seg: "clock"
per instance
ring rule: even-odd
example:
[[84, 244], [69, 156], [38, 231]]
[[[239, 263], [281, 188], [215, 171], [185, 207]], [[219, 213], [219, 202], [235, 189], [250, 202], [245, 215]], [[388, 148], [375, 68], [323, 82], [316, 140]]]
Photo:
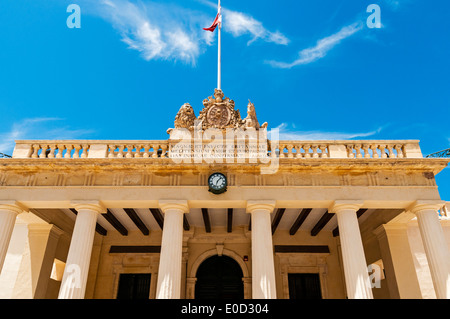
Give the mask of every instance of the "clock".
[[227, 191], [227, 180], [225, 175], [221, 173], [214, 173], [210, 175], [208, 179], [209, 191], [213, 193], [214, 194], [221, 194]]

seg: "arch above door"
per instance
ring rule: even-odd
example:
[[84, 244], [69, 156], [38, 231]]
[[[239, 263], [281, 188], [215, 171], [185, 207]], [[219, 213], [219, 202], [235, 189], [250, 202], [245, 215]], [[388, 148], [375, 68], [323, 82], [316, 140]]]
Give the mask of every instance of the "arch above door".
[[[212, 249], [207, 251], [206, 251], [199, 256], [197, 258], [193, 264], [186, 283], [186, 299], [195, 299], [195, 292], [196, 276], [198, 269], [203, 262], [209, 258], [214, 256], [219, 255], [217, 249]], [[249, 275], [249, 271], [247, 266], [242, 257], [233, 251], [228, 249], [223, 248], [223, 251], [221, 248], [221, 254], [229, 257], [233, 259], [239, 265], [241, 269], [243, 274], [244, 292], [244, 299], [251, 299], [251, 279]]]

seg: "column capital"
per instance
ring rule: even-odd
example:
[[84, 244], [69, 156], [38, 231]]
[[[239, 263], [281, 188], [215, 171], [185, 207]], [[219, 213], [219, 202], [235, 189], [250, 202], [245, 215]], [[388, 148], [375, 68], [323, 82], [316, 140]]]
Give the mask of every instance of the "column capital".
[[436, 211], [440, 209], [445, 205], [445, 201], [435, 200], [417, 200], [410, 206], [408, 210], [413, 213], [416, 214], [421, 211], [424, 210], [434, 210]]
[[181, 210], [184, 214], [189, 213], [189, 206], [187, 200], [160, 200], [159, 202], [159, 206], [163, 212], [164, 213], [168, 210]]
[[17, 215], [24, 212], [29, 212], [29, 209], [20, 203], [16, 201], [12, 200], [0, 200], [0, 210], [8, 210], [17, 214]]
[[251, 213], [256, 210], [267, 210], [271, 213], [274, 209], [276, 204], [276, 200], [251, 200], [247, 201], [247, 207], [246, 211], [247, 213]]
[[337, 200], [333, 202], [334, 203], [330, 206], [329, 211], [331, 213], [338, 213], [343, 210], [353, 210], [357, 211], [364, 205], [364, 201], [360, 200]]
[[106, 208], [100, 201], [78, 200], [74, 200], [70, 202], [70, 205], [78, 211], [79, 210], [91, 210], [96, 212], [100, 214], [106, 213], [107, 209]]

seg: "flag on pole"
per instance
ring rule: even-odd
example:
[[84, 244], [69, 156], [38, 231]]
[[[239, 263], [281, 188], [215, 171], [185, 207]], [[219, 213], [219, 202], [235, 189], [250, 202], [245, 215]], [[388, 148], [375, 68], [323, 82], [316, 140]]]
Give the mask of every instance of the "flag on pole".
[[221, 4], [221, 0], [218, 0], [218, 12], [212, 24], [209, 28], [203, 28], [203, 30], [207, 31], [214, 32], [217, 27], [219, 27], [218, 32], [218, 64], [217, 85], [217, 89], [221, 90], [221, 31], [222, 25]]
[[219, 7], [219, 11], [216, 16], [212, 24], [209, 28], [203, 28], [203, 30], [208, 31], [214, 32], [218, 25], [221, 23], [222, 19], [221, 13]]

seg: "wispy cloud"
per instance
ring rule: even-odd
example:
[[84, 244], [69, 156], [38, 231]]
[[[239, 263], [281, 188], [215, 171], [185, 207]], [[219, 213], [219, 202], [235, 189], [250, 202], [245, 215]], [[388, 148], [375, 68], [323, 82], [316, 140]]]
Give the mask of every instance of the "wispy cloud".
[[338, 32], [330, 36], [321, 39], [317, 42], [315, 46], [308, 48], [304, 49], [299, 52], [299, 58], [294, 61], [290, 63], [283, 62], [277, 61], [268, 61], [266, 62], [274, 67], [281, 68], [286, 68], [288, 69], [299, 65], [303, 65], [311, 63], [325, 57], [327, 53], [337, 45], [343, 40], [353, 35], [364, 28], [362, 22], [357, 22], [350, 25], [344, 27]]
[[[142, 57], [147, 61], [158, 60], [181, 61], [188, 64], [195, 65], [199, 57], [215, 42], [216, 33], [207, 32], [202, 29], [210, 25], [214, 17], [214, 11], [210, 10], [204, 11], [200, 8], [193, 10], [175, 3], [147, 0], [134, 1], [130, 0], [101, 0], [97, 1], [85, 0], [79, 0], [88, 11], [99, 16], [112, 25], [120, 34], [123, 42], [127, 44], [129, 48], [140, 52]], [[223, 31], [228, 33], [235, 37], [248, 37], [247, 46], [257, 41], [282, 45], [290, 44], [288, 37], [278, 30], [269, 30], [263, 23], [247, 13], [229, 9], [226, 5], [222, 8], [223, 18]], [[298, 58], [291, 62], [273, 60], [265, 62], [276, 68], [290, 68], [311, 63], [323, 58], [336, 46], [343, 40], [352, 36], [363, 29], [363, 22], [357, 22], [342, 28], [338, 32], [317, 41], [316, 45], [299, 51]], [[207, 7], [217, 9], [217, 3], [207, 0], [195, 0]], [[410, 1], [408, 0], [384, 0], [394, 7], [401, 1]]]
[[201, 29], [211, 22], [210, 17], [204, 13], [185, 8], [175, 4], [146, 1], [133, 2], [126, 0], [103, 0], [99, 2], [84, 1], [89, 11], [101, 17], [112, 25], [120, 34], [123, 40], [131, 49], [139, 51], [145, 60], [162, 60], [181, 61], [194, 66], [198, 57], [207, 47], [213, 43], [213, 35]]
[[[216, 37], [215, 33], [204, 31], [203, 28], [210, 25], [214, 17], [211, 13], [191, 9], [172, 3], [152, 1], [110, 0], [103, 0], [96, 2], [85, 0], [80, 0], [88, 11], [100, 17], [111, 24], [120, 34], [123, 42], [127, 44], [129, 48], [138, 51], [145, 60], [158, 60], [179, 61], [195, 66], [199, 56], [206, 51], [209, 46], [213, 45]], [[271, 32], [264, 28], [263, 24], [247, 14], [230, 10], [223, 8], [223, 30], [230, 33], [236, 37], [247, 34], [251, 36], [250, 44], [259, 39], [269, 42], [280, 44], [288, 44], [288, 39], [278, 31]], [[217, 7], [217, 4], [204, 0], [198, 0], [205, 5]]]
[[15, 145], [15, 140], [28, 139], [43, 139], [47, 140], [58, 139], [58, 140], [65, 139], [75, 139], [94, 132], [91, 130], [81, 130], [83, 129], [76, 130], [63, 126], [55, 128], [50, 126], [50, 122], [61, 121], [63, 120], [59, 118], [41, 118], [31, 118], [22, 120], [13, 124], [10, 130], [6, 132], [0, 132], [0, 152], [11, 155]]
[[289, 129], [287, 123], [283, 123], [276, 128], [279, 132], [279, 140], [306, 140], [304, 141], [312, 140], [347, 140], [357, 138], [363, 138], [375, 135], [382, 131], [383, 127], [379, 127], [378, 129], [372, 131], [366, 132], [358, 132], [354, 133], [348, 132], [336, 132], [314, 131], [303, 131], [293, 130]]
[[223, 21], [224, 30], [231, 33], [233, 36], [237, 37], [246, 34], [250, 35], [251, 37], [247, 44], [249, 45], [256, 41], [260, 39], [267, 42], [271, 42], [276, 44], [285, 45], [289, 43], [289, 39], [280, 32], [278, 31], [272, 32], [266, 29], [263, 25], [263, 23], [244, 13], [230, 10], [226, 9], [223, 9], [223, 15], [224, 23]]
[[[234, 37], [238, 37], [248, 35], [252, 38], [247, 42], [248, 46], [257, 40], [283, 45], [287, 45], [289, 43], [289, 39], [285, 35], [278, 31], [270, 31], [264, 27], [263, 23], [246, 13], [241, 12], [228, 9], [222, 5], [223, 23], [223, 28], [225, 32], [231, 33]], [[218, 4], [207, 0], [196, 0], [199, 2], [216, 9]]]

